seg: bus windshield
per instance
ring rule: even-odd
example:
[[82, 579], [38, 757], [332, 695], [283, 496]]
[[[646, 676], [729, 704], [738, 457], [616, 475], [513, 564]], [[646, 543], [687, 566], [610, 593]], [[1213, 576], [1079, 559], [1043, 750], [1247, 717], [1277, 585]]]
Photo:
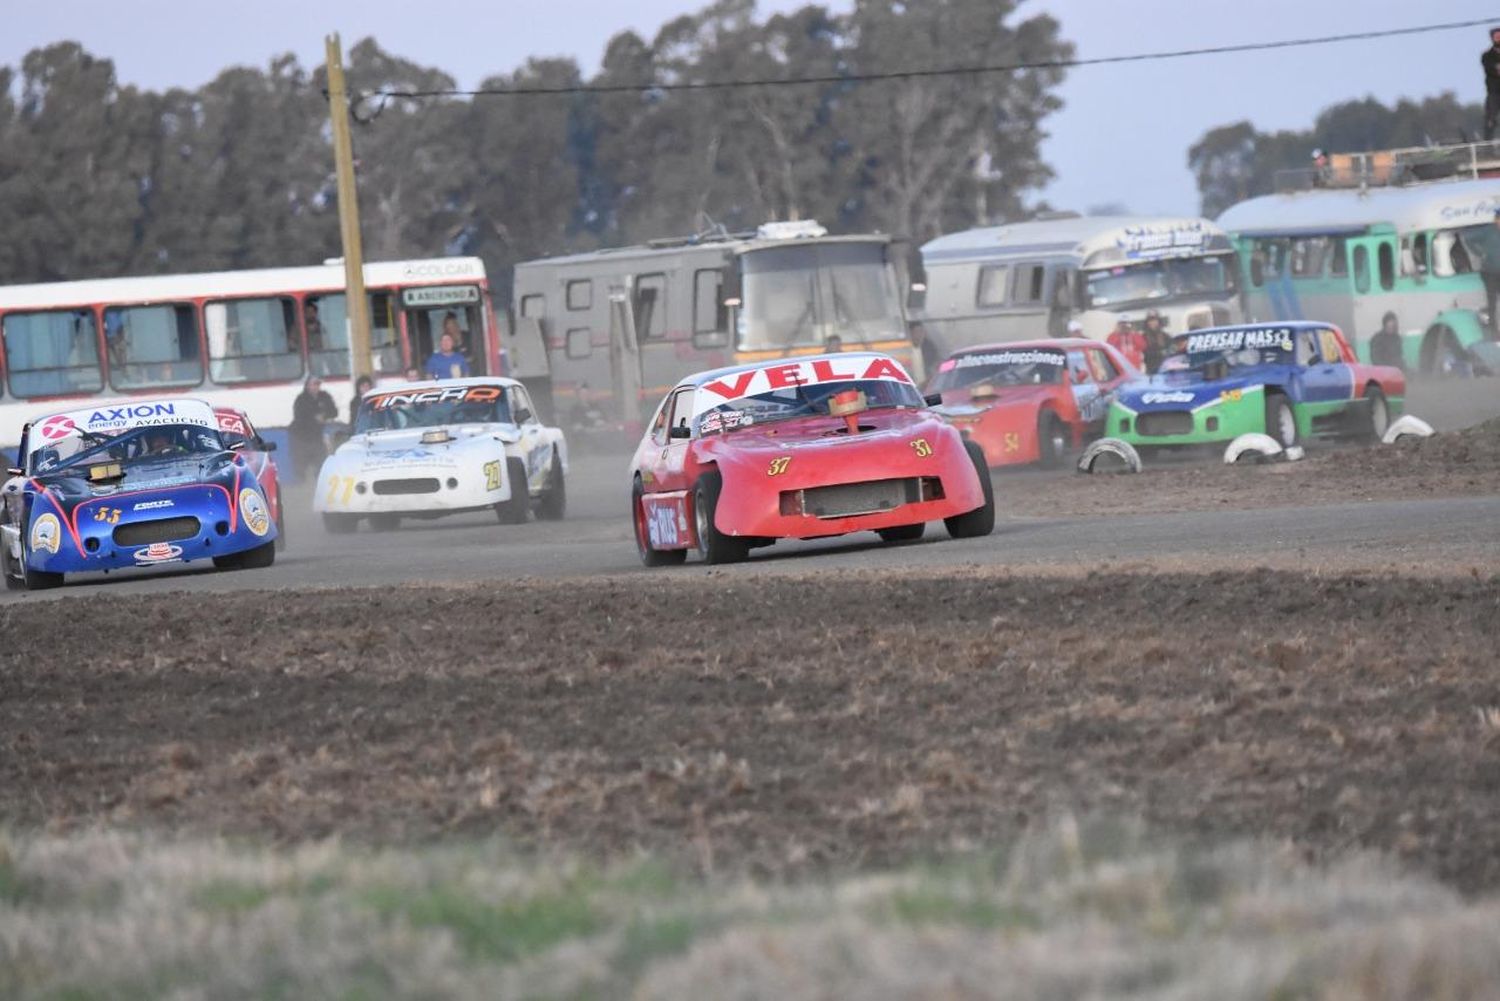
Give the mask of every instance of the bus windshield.
[[1088, 308], [1122, 308], [1171, 300], [1220, 299], [1234, 296], [1236, 289], [1232, 255], [1221, 254], [1212, 256], [1168, 259], [1133, 265], [1108, 268], [1087, 272]]
[[774, 350], [798, 347], [851, 346], [904, 338], [904, 322], [893, 272], [885, 257], [885, 245], [878, 243], [812, 243], [750, 250], [740, 257], [743, 273], [743, 307], [739, 320], [739, 349], [743, 351]]

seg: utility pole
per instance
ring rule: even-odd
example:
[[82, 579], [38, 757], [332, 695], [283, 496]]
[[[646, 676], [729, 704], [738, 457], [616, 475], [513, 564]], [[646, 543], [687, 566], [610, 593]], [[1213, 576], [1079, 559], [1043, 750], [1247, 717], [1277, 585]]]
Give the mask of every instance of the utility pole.
[[347, 95], [339, 34], [335, 33], [325, 37], [329, 105], [335, 158], [339, 217], [345, 273], [346, 300], [352, 380], [363, 375], [372, 375], [370, 321], [363, 271], [363, 259]]

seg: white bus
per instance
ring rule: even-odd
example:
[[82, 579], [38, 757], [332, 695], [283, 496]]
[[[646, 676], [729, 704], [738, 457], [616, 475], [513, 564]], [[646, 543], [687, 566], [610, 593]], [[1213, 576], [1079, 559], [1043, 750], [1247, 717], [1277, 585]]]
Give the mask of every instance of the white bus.
[[1082, 217], [1066, 212], [1031, 221], [969, 230], [936, 238], [921, 247], [926, 287], [917, 286], [916, 296], [927, 332], [945, 352], [980, 343], [1064, 336], [1069, 321], [1078, 320], [1086, 336], [1103, 340], [1122, 316], [1138, 323], [1154, 308], [1172, 332], [1237, 322], [1240, 318], [1234, 249], [1226, 233], [1206, 219], [1153, 217]]
[[[42, 413], [75, 408], [95, 399], [181, 394], [246, 411], [259, 428], [283, 428], [291, 421], [293, 401], [307, 376], [319, 375], [341, 408], [352, 394], [343, 265], [337, 261], [318, 266], [0, 286], [0, 444], [18, 442], [22, 423]], [[499, 341], [484, 265], [478, 258], [452, 258], [367, 263], [365, 271], [372, 325], [372, 362], [375, 372], [398, 377], [430, 356], [447, 317], [457, 321], [474, 374], [500, 374]]]

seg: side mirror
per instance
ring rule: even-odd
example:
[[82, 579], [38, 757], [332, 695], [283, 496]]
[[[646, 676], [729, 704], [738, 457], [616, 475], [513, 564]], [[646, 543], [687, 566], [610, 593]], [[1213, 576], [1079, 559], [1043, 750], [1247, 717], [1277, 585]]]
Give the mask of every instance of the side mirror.
[[529, 410], [522, 408], [514, 414], [516, 424], [522, 424], [532, 420], [534, 415]]
[[942, 403], [942, 394], [939, 392], [925, 394], [923, 398], [925, 404], [930, 407], [940, 406]]
[[924, 310], [927, 292], [927, 285], [917, 281], [910, 286], [907, 299], [907, 311], [918, 312]]
[[678, 425], [670, 428], [669, 433], [669, 439], [689, 439], [691, 436], [691, 429], [685, 425]]
[[240, 451], [246, 449], [247, 442], [243, 440], [237, 440], [226, 444], [229, 451]]
[[263, 439], [257, 439], [257, 444], [262, 451], [268, 452], [272, 452], [276, 451], [278, 447], [276, 441], [267, 441]]
[[24, 476], [25, 473], [24, 469], [17, 467], [9, 467], [7, 470], [8, 475], [13, 476]]

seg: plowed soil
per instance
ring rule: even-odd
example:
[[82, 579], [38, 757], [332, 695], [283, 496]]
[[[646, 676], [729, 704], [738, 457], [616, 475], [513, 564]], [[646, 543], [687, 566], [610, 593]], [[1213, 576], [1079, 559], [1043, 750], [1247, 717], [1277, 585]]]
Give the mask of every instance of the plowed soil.
[[1500, 577], [1422, 579], [1282, 573], [1100, 574], [1069, 580], [980, 571], [748, 579], [728, 571], [703, 576], [603, 578], [481, 586], [81, 598], [60, 606], [0, 607], [0, 825], [65, 829], [101, 824], [297, 839], [337, 834], [373, 842], [419, 840], [448, 832], [505, 833], [523, 845], [616, 855], [642, 847], [706, 868], [771, 871], [880, 864], [991, 841], [1059, 809], [1139, 816], [1171, 832], [1289, 837], [1316, 856], [1358, 845], [1391, 851], [1469, 891], [1500, 886]]

